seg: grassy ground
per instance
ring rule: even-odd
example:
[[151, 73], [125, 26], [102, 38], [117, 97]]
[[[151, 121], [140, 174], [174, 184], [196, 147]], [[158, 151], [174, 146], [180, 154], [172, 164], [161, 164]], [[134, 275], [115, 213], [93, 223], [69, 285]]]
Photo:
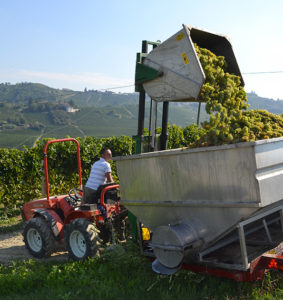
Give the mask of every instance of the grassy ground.
[[101, 257], [83, 262], [51, 263], [41, 263], [31, 260], [24, 262], [16, 262], [8, 267], [0, 267], [0, 284], [1, 294], [0, 299], [282, 299], [283, 295], [282, 291], [283, 287], [279, 274], [268, 274], [263, 282], [247, 283], [240, 283], [225, 279], [221, 279], [205, 275], [201, 275], [181, 270], [177, 274], [170, 276], [155, 275], [151, 269], [151, 263], [146, 259], [139, 256], [135, 245], [128, 244], [128, 248], [126, 252], [119, 247], [108, 251]]
[[[140, 256], [137, 245], [129, 240], [125, 248], [115, 246], [105, 251], [101, 257], [88, 260], [84, 262], [53, 262], [45, 263], [32, 260], [15, 262], [8, 266], [0, 265], [0, 299], [163, 299], [271, 299], [283, 299], [283, 275], [278, 273], [268, 273], [263, 282], [241, 283], [226, 279], [197, 274], [182, 270], [171, 276], [156, 275], [151, 268], [151, 262], [147, 259]], [[12, 217], [6, 231], [13, 230], [15, 225], [21, 226], [21, 223]], [[3, 221], [0, 226], [3, 227]]]

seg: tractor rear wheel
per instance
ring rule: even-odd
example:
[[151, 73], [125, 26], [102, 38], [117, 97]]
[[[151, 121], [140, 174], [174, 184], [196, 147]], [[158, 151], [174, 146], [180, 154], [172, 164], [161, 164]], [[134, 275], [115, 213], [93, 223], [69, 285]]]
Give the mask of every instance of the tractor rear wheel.
[[47, 222], [41, 217], [34, 217], [28, 221], [24, 229], [23, 236], [25, 245], [32, 256], [39, 258], [44, 258], [49, 257], [54, 250], [54, 242], [55, 242], [53, 234]]
[[100, 243], [99, 233], [98, 229], [94, 225], [94, 224], [87, 219], [83, 218], [79, 218], [74, 220], [68, 225], [67, 224], [65, 235], [66, 247], [68, 251], [69, 258], [73, 260], [84, 260], [91, 257], [99, 255], [99, 251]]

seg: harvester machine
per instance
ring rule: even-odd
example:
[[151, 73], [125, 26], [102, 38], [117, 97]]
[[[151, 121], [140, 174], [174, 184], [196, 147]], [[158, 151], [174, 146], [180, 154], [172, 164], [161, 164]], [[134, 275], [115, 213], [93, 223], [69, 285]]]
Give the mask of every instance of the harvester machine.
[[[184, 25], [182, 29], [162, 43], [142, 41], [142, 52], [137, 54], [136, 75], [136, 89], [139, 93], [139, 107], [138, 130], [136, 139], [136, 154], [124, 157], [116, 157], [118, 175], [120, 179], [121, 202], [130, 212], [130, 219], [136, 219], [138, 236], [143, 254], [153, 259], [152, 267], [155, 272], [163, 274], [173, 274], [181, 268], [186, 268], [194, 271], [232, 278], [239, 281], [249, 281], [262, 279], [267, 269], [274, 269], [282, 271], [283, 267], [283, 170], [283, 138], [270, 139], [226, 145], [186, 149], [178, 149], [166, 150], [168, 114], [169, 103], [179, 101], [199, 102], [198, 121], [201, 106], [200, 91], [205, 81], [205, 75], [195, 49], [196, 44], [226, 58], [229, 73], [239, 76], [244, 84], [231, 44], [227, 37]], [[146, 94], [150, 100], [150, 113], [149, 136], [142, 135], [144, 129]], [[162, 104], [162, 129], [160, 137], [155, 135], [157, 121], [157, 105]], [[148, 46], [152, 46], [152, 50], [148, 53]]]

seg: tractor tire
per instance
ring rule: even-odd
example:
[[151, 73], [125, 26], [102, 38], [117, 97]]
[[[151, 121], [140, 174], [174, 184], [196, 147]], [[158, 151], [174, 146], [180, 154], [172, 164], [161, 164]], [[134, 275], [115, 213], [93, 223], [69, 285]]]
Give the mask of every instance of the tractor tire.
[[34, 217], [28, 221], [24, 229], [23, 236], [25, 245], [28, 250], [30, 254], [37, 258], [46, 258], [50, 256], [54, 250], [54, 246], [55, 242], [54, 236], [46, 220], [41, 217]]
[[100, 244], [99, 231], [92, 222], [87, 219], [83, 218], [79, 218], [73, 220], [70, 224], [66, 226], [65, 236], [66, 248], [68, 252], [69, 258], [72, 260], [84, 260], [91, 257], [95, 256], [99, 256], [99, 250]]

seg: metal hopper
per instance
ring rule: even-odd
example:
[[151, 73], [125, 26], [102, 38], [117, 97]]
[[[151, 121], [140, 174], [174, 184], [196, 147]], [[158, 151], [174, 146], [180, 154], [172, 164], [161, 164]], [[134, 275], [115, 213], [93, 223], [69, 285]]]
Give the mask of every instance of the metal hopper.
[[136, 85], [143, 84], [144, 89], [150, 98], [157, 101], [198, 101], [198, 96], [205, 79], [205, 75], [195, 50], [194, 43], [203, 48], [208, 49], [219, 56], [224, 56], [227, 62], [228, 67], [227, 72], [240, 76], [242, 80], [242, 84], [244, 84], [231, 44], [227, 37], [209, 32], [189, 26], [183, 25], [182, 29], [148, 53], [143, 61], [141, 66], [141, 61], [137, 64], [136, 73]]

